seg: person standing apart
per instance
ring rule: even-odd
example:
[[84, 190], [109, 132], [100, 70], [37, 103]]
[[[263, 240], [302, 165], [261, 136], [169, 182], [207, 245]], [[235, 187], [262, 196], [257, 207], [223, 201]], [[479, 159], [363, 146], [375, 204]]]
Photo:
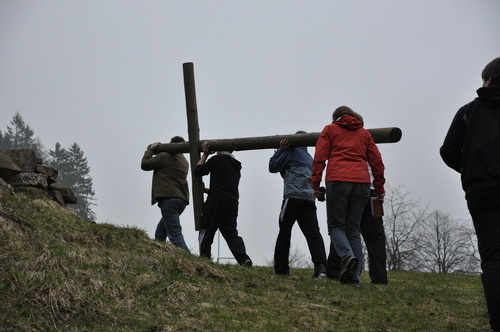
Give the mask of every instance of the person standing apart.
[[470, 214], [475, 228], [481, 260], [482, 273], [481, 277], [489, 315], [491, 328], [495, 331], [500, 331], [500, 56], [487, 64], [482, 72], [483, 86], [477, 90], [478, 97], [458, 110], [451, 124], [440, 150], [440, 154], [446, 165], [461, 174], [461, 181]]
[[322, 194], [319, 190], [325, 166], [326, 198], [328, 230], [332, 243], [342, 262], [339, 279], [341, 283], [359, 285], [359, 281], [363, 257], [360, 232], [360, 224], [363, 212], [370, 195], [370, 176], [368, 168], [370, 165], [374, 179], [373, 183], [377, 198], [383, 200], [384, 194], [384, 167], [380, 153], [369, 131], [363, 128], [363, 122], [356, 118], [354, 113], [348, 106], [341, 106], [334, 111], [332, 124], [325, 126], [316, 143], [316, 149], [313, 164], [312, 184], [315, 196], [319, 198]]
[[[155, 233], [155, 240], [164, 242], [168, 238], [172, 244], [189, 251], [184, 239], [180, 222], [180, 216], [189, 202], [189, 192], [187, 178], [189, 166], [188, 162], [183, 154], [173, 154], [165, 152], [158, 152], [157, 148], [162, 143], [156, 142], [149, 145], [146, 150], [141, 162], [141, 169], [145, 171], [149, 171], [153, 170], [152, 189], [152, 206], [156, 203], [161, 210], [162, 217], [157, 226]], [[170, 143], [177, 143], [186, 141], [182, 137], [176, 136], [172, 138]]]
[[[289, 275], [289, 252], [293, 224], [297, 222], [306, 239], [314, 266], [313, 278], [326, 278], [326, 255], [324, 243], [318, 223], [315, 199], [311, 181], [312, 169], [312, 157], [308, 152], [306, 147], [299, 147], [291, 148], [287, 139], [281, 139], [279, 148], [269, 160], [269, 172], [274, 173], [280, 173], [284, 181], [283, 199], [279, 219], [279, 230], [274, 253], [274, 266], [273, 273], [281, 275]], [[306, 133], [300, 131], [295, 134]]]
[[208, 191], [208, 196], [202, 207], [202, 212], [199, 236], [199, 244], [200, 256], [204, 257], [211, 258], [211, 247], [217, 230], [219, 229], [234, 257], [241, 266], [252, 266], [252, 261], [246, 252], [246, 248], [243, 239], [238, 235], [237, 226], [237, 222], [239, 199], [239, 192], [238, 188], [241, 175], [240, 171], [242, 167], [240, 162], [234, 158], [230, 151], [218, 151], [216, 155], [208, 159], [208, 157], [211, 153], [208, 142], [202, 144], [203, 153], [201, 158], [195, 168], [194, 176], [200, 177], [210, 174], [210, 188]]

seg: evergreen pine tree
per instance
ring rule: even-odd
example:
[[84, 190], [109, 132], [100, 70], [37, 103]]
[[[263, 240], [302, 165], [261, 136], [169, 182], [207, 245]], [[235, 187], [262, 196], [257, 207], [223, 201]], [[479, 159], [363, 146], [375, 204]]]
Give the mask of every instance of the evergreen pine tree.
[[6, 134], [2, 133], [1, 129], [0, 131], [0, 150], [6, 150], [10, 149], [10, 142], [8, 138], [7, 139]]
[[3, 134], [0, 130], [0, 148], [5, 150], [10, 149], [23, 149], [25, 148], [34, 150], [36, 154], [39, 158], [43, 158], [47, 155], [39, 138], [34, 136], [34, 132], [32, 128], [24, 122], [24, 121], [18, 110], [10, 122], [12, 127], [7, 126], [7, 129]]
[[96, 222], [96, 215], [92, 210], [95, 193], [92, 187], [93, 183], [90, 174], [90, 168], [85, 157], [83, 152], [77, 143], [73, 143], [69, 149], [64, 148], [57, 142], [54, 150], [51, 150], [47, 153], [38, 137], [34, 137], [34, 132], [32, 128], [25, 123], [19, 112], [16, 113], [10, 123], [12, 127], [8, 126], [5, 132], [0, 131], [0, 149], [6, 150], [11, 149], [21, 149], [25, 148], [34, 150], [38, 158], [47, 159], [47, 164], [57, 169], [59, 173], [57, 183], [58, 186], [71, 188], [77, 199], [77, 204], [73, 208], [78, 215], [87, 220]]
[[62, 187], [70, 187], [73, 185], [66, 180], [66, 174], [72, 173], [72, 169], [70, 168], [68, 151], [64, 148], [63, 148], [59, 142], [56, 142], [54, 150], [49, 150], [49, 156], [48, 165], [53, 167], [58, 170], [57, 184]]
[[90, 176], [90, 168], [82, 150], [77, 143], [73, 143], [69, 149], [62, 148], [60, 143], [56, 143], [55, 150], [49, 152], [51, 158], [50, 165], [59, 171], [58, 181], [57, 182], [59, 186], [71, 188], [77, 199], [77, 204], [72, 208], [79, 216], [87, 220], [94, 222], [96, 221], [96, 215], [92, 210], [92, 206], [95, 205], [94, 200], [95, 192], [92, 188], [93, 184], [93, 180]]

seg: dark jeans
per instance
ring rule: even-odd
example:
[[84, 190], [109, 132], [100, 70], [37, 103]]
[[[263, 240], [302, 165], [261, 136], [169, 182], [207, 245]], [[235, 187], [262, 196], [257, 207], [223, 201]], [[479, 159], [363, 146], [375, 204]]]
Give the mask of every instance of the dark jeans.
[[[368, 253], [369, 275], [372, 283], [381, 284], [388, 284], [386, 261], [386, 237], [382, 217], [374, 218], [371, 211], [370, 201], [369, 200], [364, 209], [360, 226], [361, 234], [365, 243]], [[330, 244], [330, 250], [328, 258], [328, 266], [327, 273], [330, 278], [338, 279], [340, 274], [341, 264], [340, 259], [335, 250], [332, 244]], [[371, 189], [371, 197], [375, 197], [375, 192]]]
[[182, 199], [178, 198], [165, 198], [163, 199], [159, 199], [157, 204], [161, 211], [162, 217], [157, 226], [155, 233], [155, 239], [164, 242], [168, 236], [171, 243], [188, 251], [189, 251], [184, 239], [180, 222], [180, 216], [184, 210], [188, 203]]
[[471, 214], [477, 237], [478, 243], [478, 249], [480, 254], [482, 274], [481, 278], [486, 299], [490, 322], [492, 329], [500, 331], [500, 187], [492, 187], [478, 190], [476, 190], [467, 196], [467, 200], [468, 208]]
[[199, 234], [199, 242], [200, 256], [211, 258], [211, 248], [217, 230], [219, 229], [234, 257], [239, 264], [243, 264], [249, 257], [246, 253], [246, 249], [243, 240], [237, 233], [238, 200], [213, 200], [207, 199], [202, 208], [201, 224]]
[[360, 261], [354, 271], [353, 281], [359, 281], [360, 276], [363, 263], [363, 256], [360, 231], [360, 227], [363, 211], [369, 199], [370, 191], [370, 183], [358, 183], [338, 181], [329, 181], [326, 185], [326, 200], [327, 212], [328, 232], [332, 243], [343, 264], [349, 257], [354, 256]]
[[293, 226], [296, 220], [307, 242], [313, 263], [316, 269], [321, 265], [326, 265], [326, 255], [324, 242], [319, 229], [315, 202], [306, 200], [291, 198], [285, 198], [282, 203], [279, 221], [279, 232], [276, 243], [274, 255], [274, 268], [276, 273], [281, 274], [288, 274], [290, 269], [289, 264], [289, 254], [292, 231]]

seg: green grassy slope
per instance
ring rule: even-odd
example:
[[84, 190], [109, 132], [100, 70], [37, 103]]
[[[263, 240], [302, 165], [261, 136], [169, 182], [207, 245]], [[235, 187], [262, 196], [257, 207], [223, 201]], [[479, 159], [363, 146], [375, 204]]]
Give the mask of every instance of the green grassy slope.
[[0, 331], [294, 331], [488, 331], [487, 315], [479, 275], [449, 275], [411, 272], [389, 272], [390, 283], [388, 287], [371, 285], [364, 272], [360, 289], [352, 288], [331, 280], [314, 280], [310, 269], [293, 269], [290, 277], [269, 276], [269, 267], [244, 268], [232, 265], [218, 265], [169, 245], [154, 242], [140, 229], [88, 223], [52, 201], [17, 194], [0, 196]]

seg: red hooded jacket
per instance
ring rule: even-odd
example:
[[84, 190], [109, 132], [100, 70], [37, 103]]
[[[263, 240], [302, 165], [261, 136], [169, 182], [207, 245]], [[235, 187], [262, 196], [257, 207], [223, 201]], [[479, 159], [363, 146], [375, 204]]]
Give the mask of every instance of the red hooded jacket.
[[373, 183], [376, 193], [384, 193], [384, 182], [385, 184], [384, 171], [385, 167], [382, 161], [381, 155], [369, 131], [363, 128], [363, 123], [359, 120], [349, 115], [343, 115], [340, 119], [329, 125], [325, 126], [316, 143], [315, 154], [313, 162], [312, 184], [314, 190], [318, 190], [322, 179], [322, 175], [325, 168], [325, 162], [328, 161], [326, 171], [325, 182], [333, 181], [337, 181], [361, 183], [370, 183], [370, 177], [368, 165], [370, 165], [373, 177]]

